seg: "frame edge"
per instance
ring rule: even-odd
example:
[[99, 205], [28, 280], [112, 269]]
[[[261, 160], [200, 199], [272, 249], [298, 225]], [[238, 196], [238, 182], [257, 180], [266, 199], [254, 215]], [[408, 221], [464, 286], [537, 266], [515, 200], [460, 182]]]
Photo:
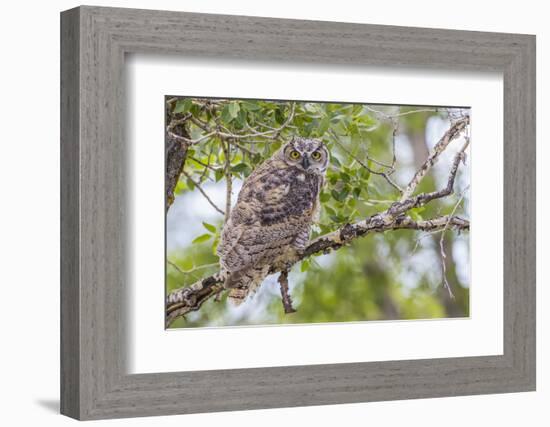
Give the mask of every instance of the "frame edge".
[[80, 240], [79, 189], [80, 161], [79, 162], [80, 100], [80, 8], [75, 8], [60, 13], [61, 28], [60, 35], [60, 76], [61, 80], [60, 91], [61, 106], [60, 111], [60, 184], [61, 188], [60, 211], [61, 248], [60, 265], [61, 289], [60, 299], [61, 323], [60, 350], [60, 413], [81, 420], [80, 381], [80, 306], [79, 251]]

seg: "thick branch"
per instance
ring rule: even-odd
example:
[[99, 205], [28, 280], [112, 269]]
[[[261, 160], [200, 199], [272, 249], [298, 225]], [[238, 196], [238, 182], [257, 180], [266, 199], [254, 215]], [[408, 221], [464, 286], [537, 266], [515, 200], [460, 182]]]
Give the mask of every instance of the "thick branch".
[[190, 137], [185, 121], [189, 118], [189, 114], [183, 116], [172, 113], [174, 105], [173, 102], [174, 98], [166, 101], [165, 108], [165, 113], [166, 117], [169, 122], [166, 128], [165, 141], [165, 157], [166, 161], [165, 190], [165, 212], [167, 212], [174, 200], [174, 192], [186, 161], [188, 149], [188, 144], [184, 141]]
[[[433, 231], [445, 229], [469, 230], [469, 221], [456, 216], [442, 216], [430, 220], [416, 221], [406, 216], [399, 216], [395, 218], [386, 211], [354, 224], [348, 224], [333, 232], [319, 237], [311, 242], [302, 253], [298, 254], [287, 263], [287, 268], [313, 255], [321, 253], [329, 253], [351, 243], [355, 239], [371, 233], [393, 230], [407, 229], [425, 231]], [[216, 295], [224, 290], [223, 285], [225, 278], [220, 272], [194, 283], [188, 287], [181, 288], [171, 292], [167, 297], [167, 325], [169, 325], [178, 317], [199, 309], [205, 301]], [[278, 267], [273, 266], [269, 274], [280, 272]], [[387, 217], [394, 218], [389, 223]]]
[[166, 140], [166, 167], [165, 196], [166, 204], [165, 208], [167, 212], [174, 200], [174, 191], [185, 164], [188, 149], [188, 145], [179, 141], [178, 138], [172, 137], [176, 134], [167, 133]]

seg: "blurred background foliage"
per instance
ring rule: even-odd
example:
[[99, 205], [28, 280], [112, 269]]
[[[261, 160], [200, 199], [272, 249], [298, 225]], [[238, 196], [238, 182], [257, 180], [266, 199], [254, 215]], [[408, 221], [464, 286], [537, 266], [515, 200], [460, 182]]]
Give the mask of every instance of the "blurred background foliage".
[[[231, 180], [232, 204], [236, 201], [242, 182], [254, 169], [294, 135], [322, 139], [332, 154], [325, 187], [321, 195], [322, 209], [320, 222], [313, 227], [312, 238], [382, 211], [399, 198], [399, 191], [379, 173], [386, 172], [395, 185], [404, 187], [455, 118], [469, 113], [468, 109], [431, 107], [250, 100], [202, 99], [170, 96], [166, 98], [167, 126], [175, 131], [183, 126], [185, 135], [195, 142], [188, 150], [184, 170], [175, 188], [174, 201], [167, 214], [167, 252], [166, 281], [167, 293], [218, 271], [218, 259], [215, 252], [224, 218], [222, 214], [226, 207], [227, 178]], [[469, 234], [450, 231], [431, 233], [409, 230], [402, 230], [369, 235], [331, 254], [313, 257], [295, 266], [289, 277], [291, 294], [297, 313], [284, 314], [276, 276], [268, 277], [254, 296], [238, 307], [231, 306], [224, 295], [219, 301], [209, 300], [199, 310], [175, 321], [171, 328], [206, 326], [440, 318], [469, 316]], [[410, 215], [417, 220], [453, 213], [469, 220], [470, 184], [469, 160], [457, 174], [454, 194], [411, 211]], [[415, 192], [433, 191], [446, 185], [452, 158], [463, 143], [453, 141]], [[447, 280], [454, 297], [444, 286], [443, 261]], [[214, 128], [226, 135], [223, 139], [210, 133]]]

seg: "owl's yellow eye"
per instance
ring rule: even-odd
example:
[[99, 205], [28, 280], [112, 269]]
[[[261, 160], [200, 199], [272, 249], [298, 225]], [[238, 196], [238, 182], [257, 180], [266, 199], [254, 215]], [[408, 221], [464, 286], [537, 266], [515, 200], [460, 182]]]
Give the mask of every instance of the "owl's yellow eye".
[[290, 153], [290, 158], [294, 160], [296, 160], [300, 158], [301, 156], [299, 152], [295, 150], [292, 150]]
[[311, 156], [313, 160], [317, 160], [316, 161], [321, 159], [321, 155], [320, 151], [314, 151]]

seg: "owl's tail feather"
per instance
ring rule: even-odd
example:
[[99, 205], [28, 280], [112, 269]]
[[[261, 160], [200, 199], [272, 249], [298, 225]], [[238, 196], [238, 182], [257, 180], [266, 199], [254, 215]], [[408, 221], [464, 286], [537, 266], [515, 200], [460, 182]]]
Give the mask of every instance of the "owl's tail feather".
[[267, 275], [269, 270], [269, 266], [256, 266], [253, 267], [230, 273], [224, 284], [225, 288], [229, 289], [228, 300], [234, 305], [238, 306], [250, 295], [254, 294]]

